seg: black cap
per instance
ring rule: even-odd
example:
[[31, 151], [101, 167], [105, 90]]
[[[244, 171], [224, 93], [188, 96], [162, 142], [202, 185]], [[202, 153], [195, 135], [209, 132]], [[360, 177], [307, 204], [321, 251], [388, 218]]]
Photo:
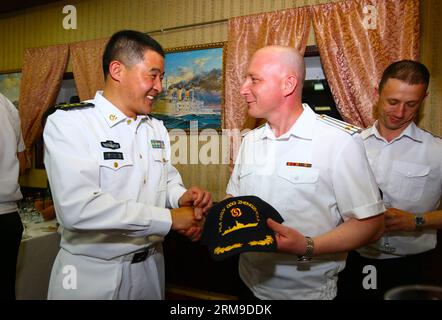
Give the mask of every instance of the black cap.
[[269, 204], [258, 197], [254, 196], [242, 196], [240, 197], [234, 197], [223, 200], [211, 208], [206, 218], [201, 241], [208, 246], [211, 256], [216, 260], [220, 260], [242, 252], [251, 251], [276, 251], [277, 247], [274, 232], [267, 226], [266, 222], [267, 218], [271, 218], [280, 224], [284, 221], [278, 212]]

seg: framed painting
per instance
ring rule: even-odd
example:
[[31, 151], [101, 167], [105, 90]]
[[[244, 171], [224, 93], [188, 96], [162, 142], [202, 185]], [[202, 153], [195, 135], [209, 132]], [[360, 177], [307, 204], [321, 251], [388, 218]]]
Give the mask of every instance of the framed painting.
[[16, 71], [12, 72], [4, 73], [0, 74], [0, 92], [4, 95], [18, 108], [19, 93], [21, 78], [22, 75], [20, 71], [14, 72]]
[[163, 121], [167, 129], [181, 129], [186, 130], [198, 128], [198, 130], [209, 129], [221, 130], [222, 126], [223, 80], [223, 50], [224, 42], [210, 44], [167, 49], [165, 59], [165, 75], [163, 81], [163, 91], [154, 107], [152, 115]]

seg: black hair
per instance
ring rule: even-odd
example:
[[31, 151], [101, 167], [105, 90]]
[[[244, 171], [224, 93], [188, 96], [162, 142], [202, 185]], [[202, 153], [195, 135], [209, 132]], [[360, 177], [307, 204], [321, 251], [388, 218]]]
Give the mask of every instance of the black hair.
[[144, 58], [144, 52], [147, 50], [151, 50], [156, 52], [164, 58], [165, 54], [163, 49], [159, 43], [148, 35], [141, 32], [130, 30], [124, 30], [117, 32], [111, 37], [106, 46], [103, 56], [103, 60], [102, 62], [105, 79], [109, 73], [109, 66], [112, 61], [117, 60], [128, 66], [143, 60]]
[[430, 76], [430, 74], [426, 66], [419, 62], [410, 60], [402, 60], [393, 63], [385, 69], [379, 84], [379, 92], [381, 92], [386, 82], [391, 78], [397, 79], [405, 82], [410, 85], [423, 84], [428, 87]]

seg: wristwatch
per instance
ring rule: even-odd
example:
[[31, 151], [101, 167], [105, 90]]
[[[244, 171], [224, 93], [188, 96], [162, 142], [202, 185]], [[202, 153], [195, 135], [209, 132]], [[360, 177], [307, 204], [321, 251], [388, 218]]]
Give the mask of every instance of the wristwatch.
[[307, 242], [306, 250], [304, 254], [301, 256], [298, 255], [298, 257], [297, 261], [310, 261], [312, 258], [314, 250], [314, 242], [312, 238], [307, 236], [305, 238]]
[[420, 213], [415, 215], [415, 223], [416, 229], [419, 229], [423, 227], [424, 225], [425, 227], [426, 221], [422, 213]]

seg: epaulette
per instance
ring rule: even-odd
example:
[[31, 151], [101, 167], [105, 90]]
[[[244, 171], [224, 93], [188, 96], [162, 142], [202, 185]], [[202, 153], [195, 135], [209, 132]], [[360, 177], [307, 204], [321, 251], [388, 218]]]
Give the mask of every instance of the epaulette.
[[323, 122], [329, 125], [342, 130], [352, 135], [356, 133], [360, 133], [362, 130], [361, 128], [345, 122], [326, 115], [324, 114], [319, 114], [318, 113], [317, 118]]
[[96, 106], [92, 103], [88, 102], [81, 102], [77, 103], [62, 103], [51, 107], [46, 110], [42, 117], [41, 123], [44, 128], [47, 117], [53, 113], [58, 110], [68, 111], [69, 110], [76, 109], [80, 109], [88, 107], [92, 107]]
[[92, 103], [88, 102], [79, 102], [77, 103], [62, 103], [55, 106], [55, 110], [61, 110], [65, 111], [75, 109], [80, 109], [88, 107], [92, 107], [96, 106]]

